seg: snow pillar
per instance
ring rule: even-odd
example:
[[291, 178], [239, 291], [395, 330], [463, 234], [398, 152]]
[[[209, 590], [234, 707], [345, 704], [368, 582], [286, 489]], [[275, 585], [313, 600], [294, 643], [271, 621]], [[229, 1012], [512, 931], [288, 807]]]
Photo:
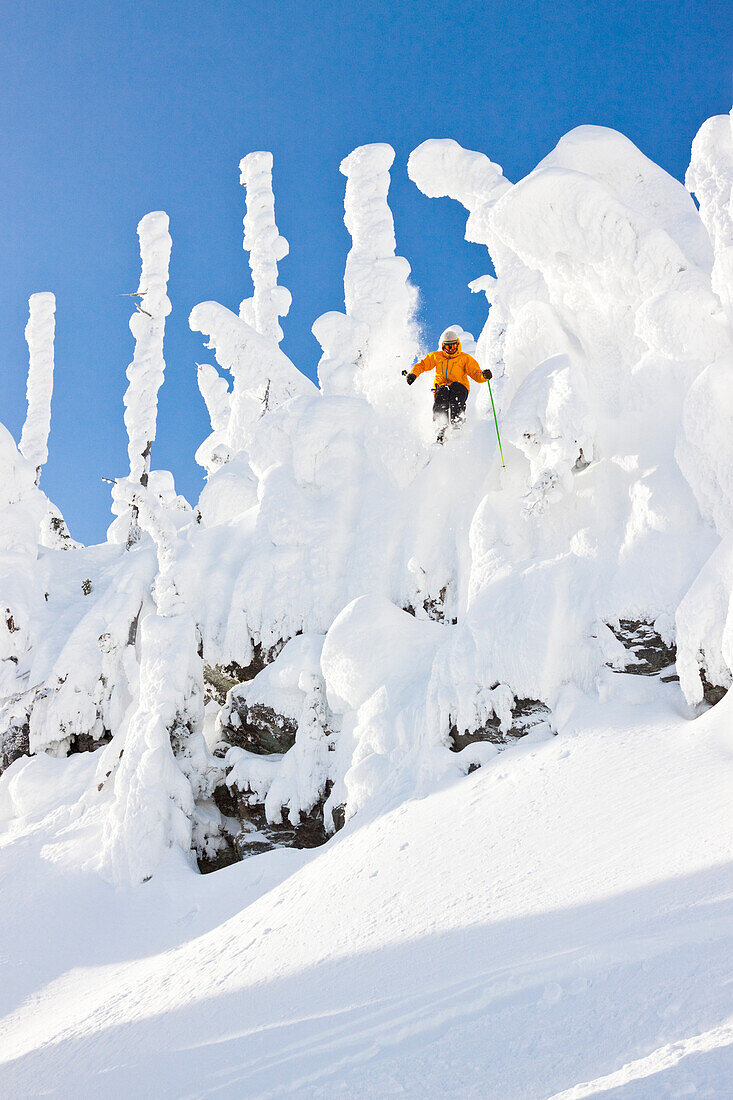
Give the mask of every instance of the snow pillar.
[[389, 144], [372, 144], [356, 148], [339, 166], [347, 181], [345, 195], [345, 223], [353, 241], [345, 266], [344, 285], [346, 315], [328, 312], [315, 322], [313, 331], [323, 348], [324, 354], [319, 364], [319, 376], [323, 389], [331, 393], [356, 393], [365, 396], [371, 404], [385, 408], [399, 407], [405, 386], [399, 370], [411, 366], [420, 344], [414, 318], [417, 302], [417, 290], [409, 283], [410, 267], [405, 258], [397, 256], [393, 217], [388, 201], [391, 168], [395, 153]]
[[22, 431], [20, 451], [36, 470], [36, 484], [40, 478], [41, 469], [48, 459], [47, 445], [50, 428], [54, 365], [55, 297], [52, 292], [32, 294], [29, 300], [29, 318], [25, 331], [25, 335], [29, 350], [29, 367], [27, 385], [27, 415]]
[[699, 205], [699, 213], [713, 246], [714, 258], [711, 278], [712, 288], [719, 297], [729, 319], [733, 319], [733, 113], [711, 117], [701, 127], [692, 143], [691, 160], [685, 179], [686, 188], [697, 197]]
[[130, 328], [135, 340], [134, 358], [127, 368], [128, 387], [124, 399], [131, 481], [146, 485], [150, 467], [150, 449], [156, 433], [157, 395], [164, 378], [165, 364], [163, 353], [165, 322], [171, 308], [167, 294], [171, 241], [168, 215], [161, 211], [146, 214], [138, 225], [142, 268], [137, 296], [139, 300], [137, 311], [130, 319]]
[[246, 190], [246, 212], [243, 223], [244, 227], [243, 249], [248, 252], [254, 290], [253, 297], [241, 302], [239, 316], [262, 335], [279, 344], [283, 337], [278, 317], [287, 316], [292, 300], [289, 291], [278, 285], [278, 262], [288, 255], [289, 247], [287, 240], [279, 234], [275, 220], [274, 199], [272, 180], [273, 155], [269, 152], [251, 152], [240, 161], [240, 181]]
[[[490, 253], [497, 270], [509, 259], [507, 251], [492, 232], [489, 217], [494, 204], [513, 186], [503, 175], [502, 168], [482, 153], [464, 148], [453, 139], [429, 139], [416, 148], [410, 155], [407, 166], [408, 176], [423, 194], [432, 198], [448, 197], [460, 203], [468, 212], [465, 239], [471, 242], [484, 245]], [[508, 320], [508, 313], [501, 291], [501, 283], [489, 274], [470, 282], [469, 289], [473, 292], [483, 291], [491, 308], [488, 320], [478, 340], [477, 354], [483, 366], [489, 367], [498, 378], [504, 371], [504, 341]]]

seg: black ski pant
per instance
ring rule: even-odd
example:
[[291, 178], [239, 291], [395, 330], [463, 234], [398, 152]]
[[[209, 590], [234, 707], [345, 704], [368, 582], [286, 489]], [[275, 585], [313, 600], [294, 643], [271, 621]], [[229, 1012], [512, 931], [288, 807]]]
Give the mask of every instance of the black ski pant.
[[449, 422], [458, 426], [465, 422], [466, 405], [469, 391], [465, 385], [455, 381], [439, 387], [434, 392], [433, 418], [441, 433], [445, 430]]

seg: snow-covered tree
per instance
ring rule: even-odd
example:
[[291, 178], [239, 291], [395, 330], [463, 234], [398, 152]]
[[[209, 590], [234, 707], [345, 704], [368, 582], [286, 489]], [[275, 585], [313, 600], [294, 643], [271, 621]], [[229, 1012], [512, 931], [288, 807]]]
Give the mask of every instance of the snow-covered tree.
[[55, 296], [49, 292], [32, 294], [29, 300], [29, 319], [26, 327], [25, 334], [29, 350], [29, 367], [27, 385], [27, 416], [23, 427], [20, 444], [21, 453], [36, 468], [36, 482], [40, 479], [41, 470], [48, 457], [47, 447], [51, 418], [51, 402], [53, 387], [55, 316]]
[[[278, 319], [287, 314], [292, 303], [288, 289], [278, 285], [278, 262], [288, 254], [289, 244], [279, 233], [275, 220], [272, 178], [273, 157], [271, 153], [259, 151], [248, 154], [240, 161], [240, 181], [246, 192], [243, 248], [248, 251], [254, 294], [240, 303], [238, 318], [267, 342], [259, 344], [260, 348], [268, 347], [264, 360], [266, 370], [251, 362], [246, 383], [240, 368], [245, 359], [239, 355], [218, 361], [235, 375], [234, 392], [230, 391], [226, 382], [211, 365], [198, 366], [198, 384], [210, 415], [212, 432], [197, 451], [197, 461], [206, 468], [208, 478], [245, 446], [246, 425], [277, 405], [280, 399], [278, 393], [285, 359], [274, 352], [283, 335]], [[208, 313], [198, 308], [196, 325]], [[221, 497], [217, 490], [207, 495]], [[272, 360], [273, 370], [266, 369]], [[214, 330], [201, 328], [208, 333]], [[233, 405], [237, 412], [232, 416]]]
[[345, 196], [345, 223], [352, 239], [352, 246], [347, 258], [344, 278], [345, 314], [330, 312], [320, 317], [313, 325], [313, 331], [324, 352], [318, 367], [321, 387], [326, 394], [361, 395], [384, 412], [401, 403], [403, 385], [400, 371], [412, 364], [420, 344], [414, 318], [417, 302], [417, 291], [409, 281], [410, 267], [406, 259], [397, 255], [393, 219], [388, 200], [390, 169], [394, 159], [394, 150], [387, 143], [360, 146], [341, 162], [340, 170], [347, 180]]
[[154, 606], [143, 610], [139, 632], [139, 691], [121, 731], [108, 748], [98, 771], [106, 779], [111, 773], [112, 797], [105, 833], [103, 863], [116, 881], [141, 882], [153, 875], [166, 849], [175, 845], [188, 854], [193, 847], [211, 853], [217, 842], [218, 810], [207, 801], [221, 772], [203, 740], [203, 662], [199, 652], [199, 637], [195, 620], [181, 594], [176, 557], [178, 530], [173, 511], [152, 485], [135, 487], [129, 482], [118, 486], [118, 491], [126, 494], [128, 506], [136, 510], [140, 527], [154, 542], [158, 569], [152, 589]]
[[[450, 197], [462, 204], [469, 214], [466, 226], [466, 240], [486, 246], [495, 262], [500, 264], [508, 255], [490, 229], [489, 215], [494, 205], [513, 185], [504, 177], [501, 167], [482, 153], [465, 149], [452, 139], [428, 139], [412, 152], [408, 161], [408, 175], [421, 192], [431, 198]], [[472, 281], [468, 287], [474, 292], [483, 292], [492, 308], [477, 350], [479, 362], [493, 371], [495, 387], [504, 370], [503, 353], [507, 319], [507, 309], [495, 278], [487, 274]]]
[[722, 308], [711, 311], [718, 322], [723, 343], [707, 342], [708, 365], [690, 386], [684, 405], [682, 422], [675, 455], [694, 493], [703, 516], [713, 525], [722, 542], [700, 573], [677, 610], [678, 668], [683, 689], [690, 700], [698, 703], [705, 693], [701, 673], [711, 686], [729, 688], [733, 682], [733, 442], [729, 428], [733, 411], [733, 120], [731, 114], [712, 117], [703, 124], [693, 142], [691, 162], [686, 175], [686, 186], [695, 194], [700, 205], [700, 216], [709, 234], [713, 253], [711, 284]]
[[216, 361], [234, 377], [231, 392], [212, 366], [199, 367], [198, 383], [211, 417], [212, 434], [200, 448], [199, 459], [210, 474], [236, 453], [246, 451], [251, 440], [251, 427], [262, 417], [293, 397], [313, 392], [313, 386], [278, 348], [283, 335], [278, 318], [287, 314], [291, 303], [290, 291], [278, 285], [278, 263], [288, 252], [288, 242], [279, 234], [275, 220], [272, 181], [273, 158], [270, 152], [252, 152], [240, 161], [240, 179], [247, 192], [243, 247], [249, 254], [254, 291], [253, 296], [240, 302], [239, 317], [217, 303], [209, 302], [196, 306], [190, 316], [190, 327], [209, 336], [208, 347], [216, 349]]
[[[138, 290], [135, 296], [138, 300], [137, 308], [130, 320], [130, 328], [135, 340], [134, 358], [127, 368], [128, 387], [124, 399], [130, 469], [129, 479], [134, 484], [146, 486], [150, 469], [150, 452], [156, 433], [157, 395], [164, 378], [165, 366], [163, 351], [165, 322], [171, 308], [167, 293], [171, 247], [168, 215], [160, 210], [144, 215], [138, 226], [142, 267]], [[130, 545], [139, 537], [134, 509], [124, 537]], [[114, 525], [115, 537], [120, 525]]]
[[39, 611], [43, 601], [38, 565], [39, 527], [46, 510], [46, 499], [36, 485], [38, 451], [33, 452], [33, 462], [22, 456], [10, 434], [0, 423], [0, 771], [17, 756], [29, 750], [29, 717], [38, 683], [32, 674], [33, 648]]
[[209, 475], [222, 466], [231, 457], [227, 441], [227, 432], [231, 411], [230, 391], [226, 380], [218, 372], [215, 367], [209, 364], [197, 364], [197, 383], [209, 415], [212, 431], [210, 436], [201, 444], [196, 453], [197, 462], [204, 467]]
[[254, 290], [253, 296], [240, 304], [240, 317], [263, 336], [280, 344], [283, 335], [278, 319], [288, 314], [292, 301], [290, 292], [284, 287], [278, 285], [278, 262], [288, 255], [289, 247], [287, 240], [279, 234], [275, 220], [274, 201], [272, 182], [273, 155], [269, 152], [258, 151], [246, 155], [240, 162], [240, 182], [246, 190], [246, 213], [244, 219], [244, 231], [243, 248], [248, 252]]
[[733, 322], [733, 210], [731, 206], [731, 181], [733, 177], [733, 113], [709, 118], [701, 127], [693, 142], [691, 161], [686, 174], [685, 184], [698, 200], [700, 217], [708, 233], [713, 247], [714, 259], [710, 284]]

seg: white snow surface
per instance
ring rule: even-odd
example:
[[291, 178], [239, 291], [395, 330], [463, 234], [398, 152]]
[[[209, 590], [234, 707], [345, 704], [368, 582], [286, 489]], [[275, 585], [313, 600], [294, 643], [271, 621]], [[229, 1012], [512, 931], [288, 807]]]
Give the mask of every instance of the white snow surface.
[[173, 853], [159, 873], [140, 889], [110, 887], [93, 871], [101, 807], [79, 808], [95, 756], [20, 760], [0, 779], [0, 865], [3, 879], [0, 1089], [7, 1098], [46, 1096], [405, 1097], [633, 1097], [729, 1095], [732, 1028], [728, 994], [731, 921], [730, 701], [692, 723], [680, 715], [675, 685], [638, 691], [639, 678], [620, 675], [614, 699], [566, 693], [559, 737], [533, 745], [520, 741], [467, 779], [445, 781], [422, 799], [394, 798], [346, 826], [324, 849], [265, 853], [202, 879]]

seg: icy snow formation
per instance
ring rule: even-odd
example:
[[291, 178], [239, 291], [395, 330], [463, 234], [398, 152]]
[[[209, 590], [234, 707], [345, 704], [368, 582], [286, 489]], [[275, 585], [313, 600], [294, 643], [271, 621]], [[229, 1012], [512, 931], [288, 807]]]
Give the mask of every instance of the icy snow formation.
[[243, 248], [249, 252], [254, 291], [253, 298], [241, 301], [239, 315], [263, 336], [278, 343], [282, 340], [283, 334], [279, 324], [279, 317], [287, 315], [291, 304], [291, 295], [286, 288], [278, 286], [278, 262], [288, 255], [288, 242], [279, 234], [275, 221], [272, 182], [273, 156], [268, 152], [253, 152], [240, 161], [240, 180], [246, 191], [246, 209]]
[[[512, 185], [489, 158], [446, 139], [425, 141], [409, 158], [408, 174], [425, 195], [458, 200], [467, 210], [466, 237], [485, 246], [491, 271], [470, 283], [491, 305], [482, 333], [464, 343], [492, 372], [507, 467], [500, 469], [488, 388], [473, 386], [465, 429], [435, 447], [427, 381], [407, 388], [401, 374], [424, 352], [415, 320], [417, 290], [397, 249], [388, 195], [394, 152], [387, 144], [362, 146], [345, 159], [345, 220], [352, 239], [344, 274], [344, 310], [325, 313], [312, 327], [323, 348], [317, 389], [278, 347], [289, 297], [277, 283], [277, 264], [287, 249], [275, 226], [271, 155], [252, 153], [241, 164], [254, 295], [235, 312], [214, 301], [195, 305], [189, 321], [216, 356], [197, 373], [213, 431], [196, 452], [207, 481], [194, 510], [176, 493], [171, 474], [148, 469], [160, 381], [170, 239], [165, 214], [141, 221], [141, 311], [132, 320], [136, 344], [127, 399], [131, 473], [113, 489], [114, 511], [128, 526], [113, 525], [108, 544], [63, 555], [40, 548], [36, 513], [45, 501], [10, 437], [5, 442], [2, 489], [18, 550], [2, 550], [3, 601], [15, 610], [2, 649], [5, 728], [26, 728], [29, 751], [71, 752], [103, 745], [92, 801], [106, 820], [101, 865], [119, 881], [149, 876], [170, 844], [210, 856], [232, 840], [231, 791], [255, 803], [273, 829], [319, 811], [326, 832], [374, 806], [392, 803], [487, 762], [533, 713], [533, 738], [547, 737], [569, 691], [613, 695], [615, 671], [634, 664], [633, 638], [656, 638], [665, 661], [677, 645], [679, 677], [688, 703], [719, 697], [733, 680], [733, 451], [729, 433], [733, 347], [728, 292], [731, 181], [730, 119], [709, 119], [695, 140], [688, 182], [701, 204], [619, 133], [590, 125], [571, 131], [525, 179]], [[277, 753], [258, 745], [254, 711], [290, 732]], [[139, 539], [128, 539], [129, 515], [138, 515]]]
[[[150, 469], [150, 454], [156, 431], [158, 391], [163, 382], [165, 369], [163, 348], [166, 319], [171, 309], [167, 288], [172, 241], [169, 232], [169, 220], [166, 212], [156, 211], [145, 215], [138, 225], [142, 269], [137, 294], [131, 295], [137, 299], [137, 308], [129, 323], [135, 342], [133, 359], [127, 369], [128, 386], [124, 397], [125, 413], [124, 418], [128, 435], [129, 485], [147, 485]], [[112, 541], [125, 541], [128, 548], [140, 538], [136, 507], [129, 511], [124, 501], [129, 489], [118, 480], [118, 491], [113, 493], [113, 513], [118, 517], [108, 529], [108, 538]]]
[[731, 206], [731, 181], [733, 177], [733, 115], [711, 117], [703, 124], [693, 142], [691, 162], [686, 175], [686, 186], [698, 199], [701, 221], [707, 230], [714, 252], [711, 285], [729, 316], [733, 321], [733, 210]]
[[[154, 605], [141, 619], [138, 701], [119, 734], [106, 751], [98, 770], [102, 786], [112, 772], [113, 802], [106, 824], [101, 860], [117, 882], [144, 882], [156, 869], [167, 847], [175, 843], [187, 853], [193, 847], [205, 854], [209, 848], [208, 833], [220, 834], [218, 810], [212, 805], [199, 812], [196, 805], [206, 802], [221, 771], [209, 753], [203, 737], [203, 660], [199, 654], [196, 623], [180, 594], [176, 571], [177, 523], [165, 499], [148, 485], [129, 491], [129, 505], [136, 509], [142, 530], [150, 536], [156, 548], [157, 572], [152, 589]], [[193, 831], [198, 825], [199, 835], [194, 837]]]
[[315, 322], [313, 331], [324, 351], [318, 370], [321, 387], [326, 394], [362, 395], [385, 413], [398, 401], [401, 383], [400, 368], [412, 365], [418, 349], [418, 334], [414, 319], [418, 293], [409, 281], [410, 268], [406, 259], [395, 255], [396, 247], [393, 218], [387, 201], [394, 150], [386, 143], [358, 147], [341, 163], [340, 170], [347, 178], [345, 201], [345, 223], [352, 238], [352, 246], [347, 258], [344, 280], [345, 314], [327, 313]]
[[130, 328], [135, 340], [134, 359], [127, 368], [128, 388], [124, 398], [131, 481], [144, 484], [150, 466], [150, 445], [155, 438], [157, 411], [157, 395], [164, 378], [165, 364], [163, 356], [165, 321], [171, 309], [167, 291], [171, 246], [168, 215], [161, 211], [146, 214], [138, 226], [142, 267], [137, 295], [140, 304], [130, 320]]
[[21, 437], [20, 450], [24, 457], [37, 469], [37, 477], [48, 456], [47, 446], [51, 420], [51, 401], [53, 388], [55, 313], [55, 296], [47, 292], [34, 294], [29, 298], [29, 319], [25, 333], [29, 351], [29, 368], [27, 384], [27, 396], [28, 410]]

